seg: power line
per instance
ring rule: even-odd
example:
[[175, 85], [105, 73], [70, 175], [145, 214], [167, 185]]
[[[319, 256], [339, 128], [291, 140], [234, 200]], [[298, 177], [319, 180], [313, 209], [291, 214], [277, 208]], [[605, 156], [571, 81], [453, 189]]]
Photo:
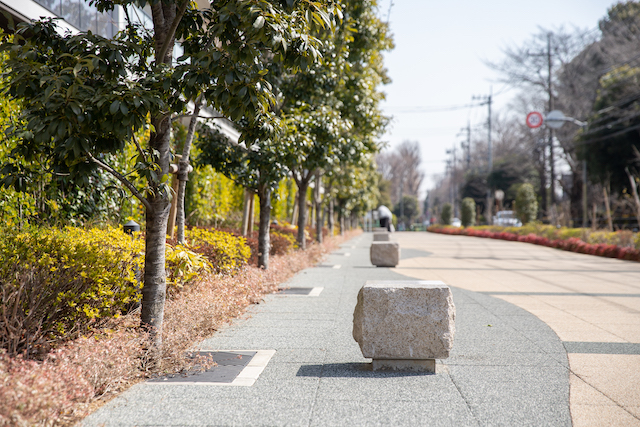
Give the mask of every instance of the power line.
[[386, 107], [386, 109], [392, 109], [390, 110], [399, 109], [398, 113], [415, 113], [419, 114], [424, 113], [431, 113], [446, 112], [466, 109], [485, 105], [482, 103], [476, 103], [474, 104], [455, 105], [445, 106], [430, 106], [408, 107]]
[[589, 139], [585, 141], [580, 141], [573, 144], [575, 146], [590, 144], [598, 142], [612, 138], [634, 130], [640, 129], [640, 124], [634, 126], [626, 128], [611, 134], [605, 135], [601, 137]]

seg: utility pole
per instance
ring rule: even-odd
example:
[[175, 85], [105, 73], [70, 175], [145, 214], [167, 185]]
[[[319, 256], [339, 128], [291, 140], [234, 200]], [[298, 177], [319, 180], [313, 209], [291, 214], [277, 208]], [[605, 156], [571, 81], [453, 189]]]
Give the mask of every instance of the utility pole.
[[[541, 178], [541, 186], [540, 190], [541, 194], [541, 213], [543, 218], [548, 215], [548, 206], [555, 212], [556, 197], [555, 192], [555, 164], [554, 141], [554, 130], [547, 126], [548, 132], [548, 142], [542, 145], [542, 152], [543, 172]], [[548, 109], [547, 114], [554, 110], [553, 83], [553, 67], [552, 42], [553, 32], [547, 33], [547, 46], [546, 51], [530, 52], [526, 51], [528, 56], [545, 57], [547, 64], [547, 78], [546, 87], [548, 94]], [[546, 164], [547, 160], [546, 149], [547, 144], [549, 147], [549, 156], [548, 156], [550, 176], [549, 193], [547, 197], [546, 180]], [[544, 86], [544, 79], [537, 84]]]
[[582, 216], [582, 227], [586, 229], [588, 224], [587, 205], [587, 161], [583, 159], [582, 164], [582, 211], [583, 209]]
[[[556, 197], [555, 196], [555, 170], [554, 147], [554, 130], [550, 127], [548, 127], [549, 133], [549, 143], [550, 183], [550, 203], [554, 212], [555, 212]], [[551, 43], [551, 39], [552, 33], [547, 33], [547, 51], [548, 73], [548, 97], [549, 95], [548, 108], [548, 112], [554, 111], [554, 100], [552, 86], [552, 66]]]
[[468, 121], [467, 130], [467, 143], [466, 147], [467, 151], [466, 163], [467, 169], [470, 167], [471, 155], [471, 130], [470, 121]]
[[[400, 193], [400, 201], [399, 199], [400, 207], [400, 217], [398, 221], [402, 221], [403, 226], [404, 224], [404, 210], [403, 195], [404, 183], [405, 185], [406, 170], [403, 170], [401, 178]], [[404, 230], [404, 226], [403, 228], [402, 232]], [[400, 226], [400, 222], [399, 223]]]
[[492, 130], [491, 126], [492, 122], [492, 113], [491, 109], [492, 105], [492, 87], [490, 93], [487, 99], [488, 111], [487, 125], [488, 127], [488, 146], [489, 168], [489, 173], [491, 173], [493, 166], [492, 140]]
[[[467, 127], [461, 128], [461, 132], [456, 136], [461, 136], [462, 132], [466, 132], [466, 141], [461, 142], [461, 147], [463, 151], [463, 156], [465, 160], [467, 171], [470, 167], [471, 155], [471, 151], [470, 147], [471, 143], [471, 128], [469, 120]], [[466, 157], [464, 154], [466, 150]]]
[[[487, 177], [491, 174], [493, 166], [493, 160], [491, 132], [491, 121], [492, 115], [491, 111], [492, 101], [492, 87], [488, 96], [475, 96], [471, 99], [477, 100], [475, 99], [484, 100], [480, 105], [488, 105], [488, 116], [487, 120], [488, 136], [488, 166]], [[488, 224], [492, 224], [492, 204], [493, 200], [490, 187], [487, 190], [487, 204], [486, 219]]]
[[[449, 175], [448, 186], [448, 194], [449, 192], [448, 198], [449, 202], [453, 207], [453, 191], [452, 180], [453, 182], [452, 175], [452, 164], [451, 159], [447, 159], [446, 162], [445, 176]], [[447, 155], [449, 151], [450, 150], [447, 150]]]
[[[456, 153], [457, 150], [455, 144], [451, 150], [446, 150], [446, 154], [452, 154], [453, 158], [453, 161], [451, 169], [451, 183], [450, 187], [452, 187], [451, 195], [453, 208], [454, 212], [454, 218], [459, 216], [457, 200], [458, 200], [457, 170], [456, 168], [457, 164], [457, 160]], [[448, 159], [448, 163], [450, 162]]]

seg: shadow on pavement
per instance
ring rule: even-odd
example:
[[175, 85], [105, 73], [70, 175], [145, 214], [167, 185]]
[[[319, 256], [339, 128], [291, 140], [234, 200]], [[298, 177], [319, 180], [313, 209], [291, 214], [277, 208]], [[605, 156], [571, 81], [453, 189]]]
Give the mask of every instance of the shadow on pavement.
[[308, 377], [353, 378], [364, 378], [362, 377], [377, 378], [402, 377], [417, 376], [436, 375], [432, 373], [409, 371], [396, 371], [386, 370], [372, 371], [372, 363], [329, 363], [319, 365], [317, 364], [301, 366], [296, 375], [299, 377]]

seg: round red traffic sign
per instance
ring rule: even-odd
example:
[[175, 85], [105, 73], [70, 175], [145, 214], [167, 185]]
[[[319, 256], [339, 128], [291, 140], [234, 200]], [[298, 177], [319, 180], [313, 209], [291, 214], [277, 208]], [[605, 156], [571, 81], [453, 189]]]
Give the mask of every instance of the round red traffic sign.
[[536, 128], [540, 127], [543, 123], [543, 117], [541, 113], [537, 112], [531, 112], [527, 115], [526, 119], [526, 123], [528, 127], [532, 128]]

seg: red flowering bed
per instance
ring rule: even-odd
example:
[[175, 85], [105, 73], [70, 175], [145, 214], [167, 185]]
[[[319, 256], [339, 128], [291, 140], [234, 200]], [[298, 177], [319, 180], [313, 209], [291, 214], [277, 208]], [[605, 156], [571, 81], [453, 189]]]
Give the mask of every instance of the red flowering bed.
[[613, 244], [591, 244], [574, 237], [566, 239], [552, 239], [534, 234], [520, 235], [513, 233], [502, 231], [499, 232], [486, 230], [480, 230], [472, 228], [461, 228], [437, 226], [432, 226], [427, 229], [430, 232], [453, 235], [462, 235], [512, 241], [517, 241], [555, 248], [567, 251], [632, 261], [640, 261], [640, 250], [635, 248], [618, 246]]

